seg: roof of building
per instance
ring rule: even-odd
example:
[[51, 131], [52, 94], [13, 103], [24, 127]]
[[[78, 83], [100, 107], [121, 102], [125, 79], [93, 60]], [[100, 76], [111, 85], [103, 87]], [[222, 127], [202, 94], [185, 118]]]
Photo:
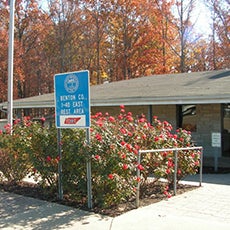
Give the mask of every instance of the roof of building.
[[[148, 105], [181, 104], [200, 104], [223, 103], [230, 103], [230, 70], [217, 70], [219, 71], [198, 72], [174, 74], [155, 75], [120, 81], [91, 86], [90, 88], [91, 100], [91, 106], [115, 106], [123, 104], [126, 105]], [[54, 93], [14, 100], [13, 105], [14, 108], [37, 108], [54, 107]]]

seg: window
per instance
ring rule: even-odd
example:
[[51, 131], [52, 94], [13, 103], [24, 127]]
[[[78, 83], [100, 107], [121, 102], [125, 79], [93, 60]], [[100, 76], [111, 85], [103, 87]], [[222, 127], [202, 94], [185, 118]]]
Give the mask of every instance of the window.
[[197, 128], [196, 126], [197, 122], [196, 109], [196, 105], [178, 105], [177, 108], [177, 119], [178, 119], [177, 123], [179, 128], [182, 128], [188, 131], [195, 132]]

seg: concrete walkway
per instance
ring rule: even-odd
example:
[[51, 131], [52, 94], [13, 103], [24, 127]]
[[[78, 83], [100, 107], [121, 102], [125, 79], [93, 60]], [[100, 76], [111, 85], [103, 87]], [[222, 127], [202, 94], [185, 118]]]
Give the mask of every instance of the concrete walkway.
[[[230, 174], [207, 174], [203, 176], [203, 182], [202, 187], [191, 191], [151, 205], [134, 210], [128, 212], [115, 218], [103, 216], [53, 203], [47, 202], [0, 191], [0, 229], [35, 229], [48, 230], [59, 229], [96, 230], [134, 230], [138, 229], [149, 230], [207, 230], [230, 230]], [[198, 186], [199, 175], [188, 177], [184, 183], [194, 183]]]

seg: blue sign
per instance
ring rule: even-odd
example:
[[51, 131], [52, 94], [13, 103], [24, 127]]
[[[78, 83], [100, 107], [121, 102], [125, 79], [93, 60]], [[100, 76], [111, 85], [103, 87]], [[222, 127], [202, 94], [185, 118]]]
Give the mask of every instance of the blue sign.
[[55, 110], [56, 128], [86, 128], [90, 127], [90, 103], [89, 80], [89, 71], [79, 71], [77, 72], [64, 73], [56, 74], [54, 77], [55, 106]]

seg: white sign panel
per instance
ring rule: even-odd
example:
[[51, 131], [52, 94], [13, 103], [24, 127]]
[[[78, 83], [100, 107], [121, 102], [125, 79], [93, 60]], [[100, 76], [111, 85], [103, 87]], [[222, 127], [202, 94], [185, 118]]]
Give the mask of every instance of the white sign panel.
[[212, 147], [221, 147], [221, 133], [212, 133]]

